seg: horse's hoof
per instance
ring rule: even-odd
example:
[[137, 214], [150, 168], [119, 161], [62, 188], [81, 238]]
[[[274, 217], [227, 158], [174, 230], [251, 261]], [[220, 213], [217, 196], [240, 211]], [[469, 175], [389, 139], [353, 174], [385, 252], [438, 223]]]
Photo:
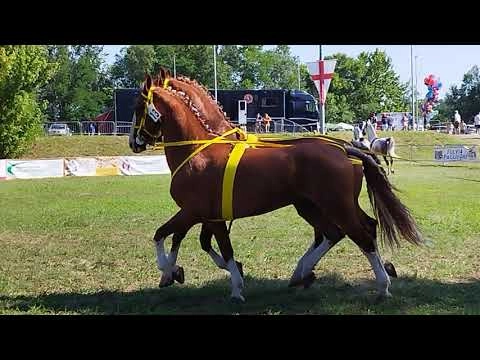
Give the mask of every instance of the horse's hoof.
[[244, 278], [243, 265], [241, 262], [236, 261], [236, 264], [242, 278]]
[[293, 274], [288, 284], [289, 289], [290, 288], [293, 287], [302, 286], [304, 281], [299, 276], [295, 276], [294, 278]]
[[315, 280], [315, 274], [312, 272], [310, 272], [306, 277], [302, 279], [303, 281], [303, 285], [304, 289], [308, 289], [313, 283]]
[[391, 262], [386, 261], [384, 264], [384, 267], [388, 275], [391, 277], [397, 278], [398, 276], [396, 270], [394, 266]]
[[391, 293], [388, 290], [386, 293], [382, 293], [377, 295], [376, 299], [376, 303], [380, 303], [384, 302], [393, 297]]
[[173, 273], [173, 279], [178, 282], [178, 283], [183, 284], [185, 280], [184, 271], [183, 267], [179, 266], [178, 265], [178, 269]]
[[230, 299], [230, 301], [234, 304], [241, 304], [245, 303], [245, 299], [242, 295], [234, 296], [232, 295]]
[[161, 279], [159, 284], [159, 288], [162, 288], [170, 286], [174, 284], [174, 280], [173, 277], [168, 279], [169, 280], [162, 280], [165, 278], [161, 277], [163, 278]]

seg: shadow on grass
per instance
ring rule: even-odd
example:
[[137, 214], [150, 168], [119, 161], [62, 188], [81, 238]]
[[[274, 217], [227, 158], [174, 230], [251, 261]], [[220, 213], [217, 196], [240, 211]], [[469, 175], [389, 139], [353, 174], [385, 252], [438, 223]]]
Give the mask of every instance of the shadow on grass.
[[230, 290], [230, 280], [222, 279], [207, 283], [200, 288], [176, 284], [172, 287], [160, 289], [153, 288], [130, 292], [116, 291], [102, 291], [94, 293], [61, 293], [33, 296], [0, 296], [0, 309], [4, 313], [14, 312], [31, 313], [129, 314], [156, 314], [179, 315], [206, 314], [480, 314], [480, 279], [475, 279], [454, 283], [445, 283], [435, 280], [412, 278], [403, 278], [393, 279], [391, 288], [394, 298], [378, 303], [376, 297], [374, 280], [361, 280], [350, 283], [331, 273], [318, 278], [310, 289], [288, 289], [286, 280], [280, 280], [246, 277], [246, 288], [244, 294], [247, 301], [243, 304], [232, 303], [229, 298]]

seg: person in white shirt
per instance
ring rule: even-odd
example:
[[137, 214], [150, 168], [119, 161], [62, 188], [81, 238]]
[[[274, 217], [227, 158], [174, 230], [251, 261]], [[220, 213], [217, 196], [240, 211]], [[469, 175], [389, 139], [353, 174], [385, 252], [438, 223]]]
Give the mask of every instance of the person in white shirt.
[[460, 131], [459, 127], [461, 122], [461, 117], [458, 111], [459, 110], [455, 110], [454, 119], [454, 133], [459, 135]]
[[480, 111], [474, 118], [474, 122], [476, 134], [480, 134]]

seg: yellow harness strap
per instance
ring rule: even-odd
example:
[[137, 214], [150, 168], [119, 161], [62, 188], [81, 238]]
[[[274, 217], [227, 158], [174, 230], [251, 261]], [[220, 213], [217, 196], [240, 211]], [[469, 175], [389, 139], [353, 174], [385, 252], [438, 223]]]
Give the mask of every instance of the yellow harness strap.
[[[199, 142], [194, 141], [197, 144], [203, 143], [203, 145], [198, 148], [187, 157], [175, 170], [172, 174], [172, 179], [175, 175], [182, 167], [184, 165], [189, 161], [195, 156], [207, 147], [215, 143], [221, 143], [224, 137], [225, 137], [238, 131], [238, 127], [233, 129], [226, 132], [222, 135], [210, 140], [199, 140]], [[174, 146], [178, 143], [172, 142], [174, 143], [165, 143], [165, 146]], [[184, 141], [182, 145], [186, 145]], [[193, 144], [195, 143], [191, 142], [189, 143]]]
[[236, 171], [239, 163], [245, 151], [250, 145], [243, 143], [236, 143], [233, 149], [229, 156], [224, 173], [222, 189], [222, 218], [226, 220], [233, 220], [233, 189]]

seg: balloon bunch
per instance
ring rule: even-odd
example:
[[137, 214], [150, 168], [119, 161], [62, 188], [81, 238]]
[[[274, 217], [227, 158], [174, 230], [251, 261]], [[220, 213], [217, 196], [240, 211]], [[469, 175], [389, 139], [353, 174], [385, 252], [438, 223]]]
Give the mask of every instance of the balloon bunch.
[[424, 116], [432, 112], [434, 106], [438, 103], [439, 91], [442, 86], [442, 84], [439, 79], [438, 79], [432, 74], [428, 75], [430, 76], [424, 78], [424, 83], [428, 88], [428, 92], [427, 92], [425, 101], [422, 105], [422, 111]]

